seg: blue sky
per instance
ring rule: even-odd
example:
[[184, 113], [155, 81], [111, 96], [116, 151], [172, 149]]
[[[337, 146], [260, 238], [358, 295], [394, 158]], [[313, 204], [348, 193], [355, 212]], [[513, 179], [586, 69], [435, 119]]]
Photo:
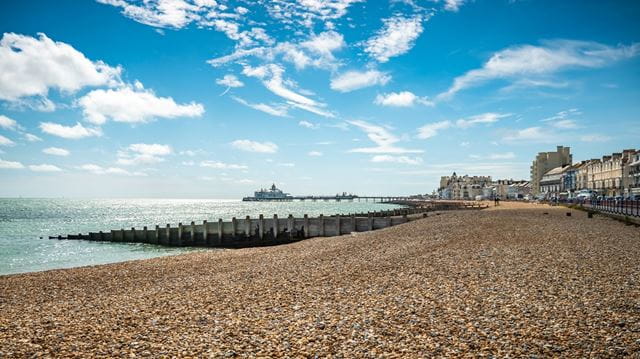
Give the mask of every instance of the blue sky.
[[429, 193], [438, 186], [439, 176], [457, 172], [501, 178], [528, 178], [529, 164], [537, 152], [553, 150], [556, 145], [571, 146], [576, 161], [640, 146], [640, 5], [635, 1], [564, 1], [402, 0], [381, 1], [331, 0], [224, 1], [220, 0], [113, 0], [83, 1], [7, 0], [0, 5], [0, 196], [87, 197], [180, 197], [237, 198], [275, 182], [293, 194], [327, 194], [345, 191], [364, 195]]

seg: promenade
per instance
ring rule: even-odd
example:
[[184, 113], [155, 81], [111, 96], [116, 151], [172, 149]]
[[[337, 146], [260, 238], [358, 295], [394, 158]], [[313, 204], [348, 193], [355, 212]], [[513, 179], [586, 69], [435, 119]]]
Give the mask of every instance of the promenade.
[[585, 212], [559, 207], [518, 203], [503, 203], [498, 207], [480, 211], [455, 211], [376, 231], [307, 240], [274, 247], [205, 251], [176, 256], [98, 266], [0, 277], [0, 357], [48, 356], [107, 357], [139, 356], [288, 357], [372, 357], [493, 356], [618, 357], [640, 353], [640, 229], [599, 215], [590, 220]]

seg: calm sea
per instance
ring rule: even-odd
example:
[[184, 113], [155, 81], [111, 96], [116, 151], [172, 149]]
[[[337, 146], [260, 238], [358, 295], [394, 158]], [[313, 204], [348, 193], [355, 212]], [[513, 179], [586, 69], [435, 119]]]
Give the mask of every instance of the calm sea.
[[276, 202], [262, 203], [231, 200], [128, 199], [0, 199], [0, 275], [108, 263], [170, 255], [195, 250], [191, 248], [169, 248], [146, 244], [121, 244], [102, 242], [50, 240], [48, 236], [105, 231], [114, 229], [172, 224], [208, 221], [217, 221], [218, 217], [227, 220], [233, 217], [243, 218], [247, 215], [255, 217], [263, 213], [267, 218], [277, 213], [279, 217], [290, 215], [299, 216], [306, 214], [311, 216], [376, 211], [399, 207], [394, 205], [368, 202]]

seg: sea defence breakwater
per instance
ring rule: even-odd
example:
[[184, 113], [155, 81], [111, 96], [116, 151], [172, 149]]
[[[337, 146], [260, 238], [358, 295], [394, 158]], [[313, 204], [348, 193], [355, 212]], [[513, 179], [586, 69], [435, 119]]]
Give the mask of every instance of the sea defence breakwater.
[[306, 214], [301, 218], [296, 218], [292, 215], [281, 219], [275, 214], [270, 219], [261, 215], [257, 218], [246, 217], [242, 219], [232, 218], [229, 222], [219, 218], [217, 222], [204, 221], [200, 224], [195, 223], [161, 226], [125, 229], [75, 234], [69, 234], [65, 236], [48, 237], [52, 239], [85, 240], [124, 243], [142, 243], [180, 247], [184, 246], [203, 247], [238, 248], [274, 245], [292, 242], [313, 237], [327, 237], [386, 228], [429, 216], [427, 212], [446, 210], [479, 209], [486, 208], [485, 205], [467, 202], [450, 202], [398, 201], [397, 204], [405, 205], [409, 208], [353, 214], [310, 217]]

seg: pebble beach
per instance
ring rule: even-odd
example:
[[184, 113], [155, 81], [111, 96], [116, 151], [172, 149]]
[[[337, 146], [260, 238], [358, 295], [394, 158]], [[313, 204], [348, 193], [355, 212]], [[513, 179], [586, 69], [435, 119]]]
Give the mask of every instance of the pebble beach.
[[343, 358], [364, 357], [415, 358], [432, 357], [640, 357], [640, 228], [597, 215], [590, 220], [585, 212], [559, 207], [519, 203], [503, 203], [498, 207], [477, 211], [451, 211], [387, 229], [328, 238], [315, 238], [280, 246], [234, 250], [214, 250], [105, 265], [4, 276], [0, 276], [0, 357], [328, 357]]

